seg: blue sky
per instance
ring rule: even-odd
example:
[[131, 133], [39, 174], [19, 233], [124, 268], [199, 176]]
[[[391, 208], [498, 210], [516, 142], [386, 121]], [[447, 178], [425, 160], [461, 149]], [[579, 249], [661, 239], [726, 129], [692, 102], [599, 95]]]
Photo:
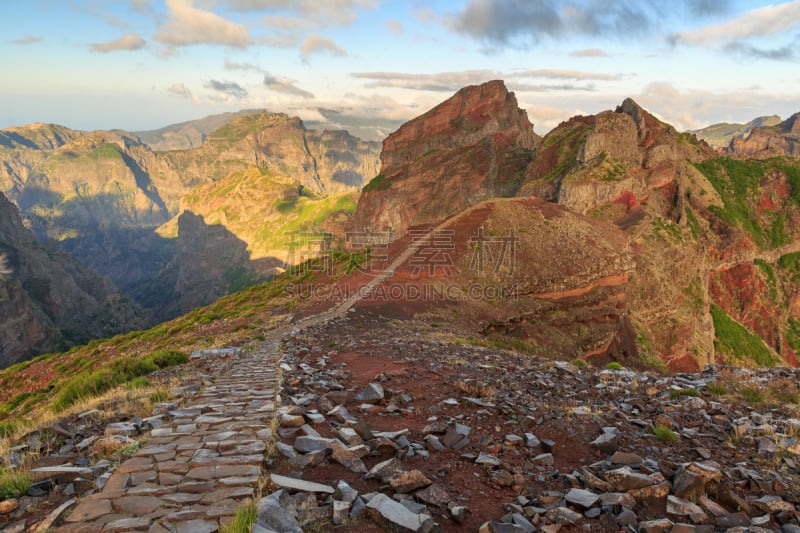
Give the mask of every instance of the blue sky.
[[1, 0], [0, 5], [0, 102], [0, 128], [36, 122], [53, 122], [79, 129], [150, 129], [219, 112], [261, 107], [333, 126], [359, 121], [408, 120], [448, 97], [461, 86], [498, 78], [505, 80], [541, 134], [571, 116], [613, 108], [628, 96], [682, 130], [722, 121], [746, 121], [759, 115], [778, 114], [784, 118], [800, 110], [800, 0], [783, 2], [692, 0], [447, 0], [429, 1], [367, 0]]

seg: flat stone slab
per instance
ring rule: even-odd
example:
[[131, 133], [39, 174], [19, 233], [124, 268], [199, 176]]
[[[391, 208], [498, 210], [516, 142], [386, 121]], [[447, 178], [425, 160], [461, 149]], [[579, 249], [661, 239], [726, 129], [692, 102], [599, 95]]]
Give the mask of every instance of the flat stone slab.
[[334, 489], [329, 486], [321, 484], [278, 475], [276, 474], [271, 474], [271, 480], [279, 487], [297, 491], [308, 492], [318, 492], [330, 494], [334, 494]]
[[85, 522], [93, 520], [101, 516], [108, 514], [112, 512], [112, 506], [110, 500], [104, 499], [98, 499], [96, 500], [85, 500], [78, 505], [66, 519], [66, 522], [72, 523], [77, 522]]

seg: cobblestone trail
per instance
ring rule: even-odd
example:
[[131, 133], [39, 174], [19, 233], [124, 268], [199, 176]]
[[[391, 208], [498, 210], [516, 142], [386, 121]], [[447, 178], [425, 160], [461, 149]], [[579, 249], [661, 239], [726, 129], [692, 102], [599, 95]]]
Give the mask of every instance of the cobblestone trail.
[[275, 406], [281, 331], [275, 331], [253, 352], [237, 355], [208, 353], [205, 370], [188, 377], [184, 386], [186, 405], [168, 410], [164, 417], [169, 421], [151, 432], [151, 437], [143, 447], [117, 468], [100, 491], [84, 499], [76, 506], [58, 531], [130, 531], [203, 533], [216, 531], [232, 519], [244, 499], [254, 497], [264, 460], [265, 442], [271, 435], [271, 422]]

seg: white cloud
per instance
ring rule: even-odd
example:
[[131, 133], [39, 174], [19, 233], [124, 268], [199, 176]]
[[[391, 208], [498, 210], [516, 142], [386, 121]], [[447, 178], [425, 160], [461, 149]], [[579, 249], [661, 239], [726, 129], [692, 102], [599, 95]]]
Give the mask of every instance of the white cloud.
[[390, 31], [396, 34], [404, 34], [404, 26], [400, 21], [396, 20], [390, 20], [386, 22], [386, 28]]
[[264, 85], [272, 91], [300, 97], [304, 99], [310, 99], [314, 98], [314, 94], [308, 91], [302, 89], [296, 85], [296, 81], [266, 73], [264, 79]]
[[13, 40], [7, 41], [11, 44], [22, 45], [29, 45], [44, 41], [43, 37], [29, 34], [19, 38]]
[[346, 50], [337, 45], [333, 40], [326, 36], [313, 34], [306, 37], [300, 48], [300, 53], [305, 61], [310, 55], [315, 54], [325, 53], [336, 56], [343, 57], [348, 55]]
[[608, 53], [603, 50], [594, 48], [587, 49], [583, 49], [571, 51], [569, 55], [572, 57], [599, 58], [597, 57], [608, 57]]
[[714, 46], [725, 46], [732, 42], [748, 38], [772, 36], [800, 26], [800, 0], [796, 0], [780, 5], [770, 5], [751, 10], [740, 16], [724, 23], [706, 26], [691, 31], [677, 32], [672, 35], [672, 40], [688, 44]]
[[302, 18], [313, 22], [316, 27], [340, 26], [350, 24], [356, 20], [360, 10], [371, 9], [377, 5], [377, 0], [223, 0], [224, 4], [235, 10], [246, 11], [280, 11], [299, 14]]
[[113, 41], [104, 43], [95, 43], [91, 45], [91, 49], [96, 52], [105, 53], [115, 51], [135, 51], [144, 48], [146, 44], [145, 40], [137, 34], [133, 33], [130, 33], [122, 37]]
[[210, 11], [195, 8], [192, 0], [166, 0], [169, 13], [169, 20], [153, 38], [170, 46], [184, 46], [196, 44], [216, 44], [243, 47], [251, 43], [247, 27], [230, 21]]
[[524, 91], [580, 90], [582, 91], [594, 90], [594, 86], [563, 84], [534, 84], [524, 81], [532, 79], [572, 80], [581, 81], [611, 81], [620, 79], [622, 75], [559, 69], [545, 69], [505, 72], [484, 69], [427, 74], [392, 72], [367, 72], [351, 73], [352, 77], [369, 81], [364, 85], [368, 88], [381, 87], [431, 91], [453, 92], [465, 86], [478, 84], [495, 79], [504, 79], [513, 90]]
[[171, 85], [168, 89], [169, 92], [176, 95], [188, 98], [192, 98], [192, 92], [182, 83], [178, 83]]
[[248, 96], [248, 91], [235, 82], [225, 81], [220, 81], [212, 79], [204, 86], [234, 99], [240, 100]]

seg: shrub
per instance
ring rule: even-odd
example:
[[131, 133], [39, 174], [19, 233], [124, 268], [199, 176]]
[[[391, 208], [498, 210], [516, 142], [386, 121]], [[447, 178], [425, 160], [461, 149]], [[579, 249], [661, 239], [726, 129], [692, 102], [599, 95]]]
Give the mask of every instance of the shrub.
[[685, 396], [698, 397], [700, 393], [694, 389], [683, 389], [679, 390], [670, 390], [670, 398], [674, 400], [674, 399], [678, 399]]
[[27, 472], [17, 470], [6, 467], [0, 467], [0, 501], [17, 498], [26, 493], [31, 486], [31, 480]]
[[653, 433], [659, 441], [667, 443], [675, 441], [678, 437], [677, 433], [676, 433], [666, 426], [659, 424], [653, 428]]
[[238, 509], [233, 521], [221, 529], [222, 533], [249, 533], [256, 521], [257, 517], [257, 512], [255, 504], [251, 503], [243, 507]]
[[615, 362], [610, 362], [603, 367], [608, 370], [622, 370], [623, 366], [618, 362], [614, 361]]
[[150, 360], [160, 369], [178, 365], [188, 362], [189, 358], [187, 354], [179, 351], [171, 350], [160, 350], [155, 352], [154, 352], [146, 358]]

